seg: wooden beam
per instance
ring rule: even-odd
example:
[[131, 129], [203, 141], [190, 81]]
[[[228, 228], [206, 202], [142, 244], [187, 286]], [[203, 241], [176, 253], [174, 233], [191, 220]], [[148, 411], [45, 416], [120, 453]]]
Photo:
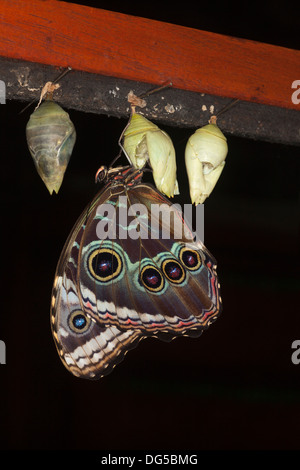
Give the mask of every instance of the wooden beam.
[[[143, 93], [151, 88], [151, 84], [127, 80], [95, 74], [72, 71], [60, 82], [61, 87], [54, 93], [54, 99], [65, 108], [75, 110], [124, 118], [129, 118], [130, 110], [127, 98], [129, 91], [133, 90], [137, 95]], [[224, 133], [259, 140], [292, 145], [300, 145], [300, 113], [295, 110], [241, 101], [218, 118], [218, 123]], [[169, 88], [160, 93], [152, 95], [147, 98], [147, 107], [137, 109], [148, 118], [162, 124], [181, 127], [196, 128], [207, 123], [211, 115], [218, 112], [232, 101], [227, 98], [177, 89]], [[0, 58], [0, 75], [7, 86], [7, 100], [17, 100], [27, 103], [34, 100], [38, 101], [42, 87], [46, 82], [55, 80], [59, 73], [57, 68], [36, 63]], [[25, 111], [28, 115], [33, 112], [34, 106]]]
[[222, 97], [232, 98], [290, 109], [299, 109], [299, 105], [292, 102], [292, 83], [300, 77], [300, 52], [290, 49], [227, 36], [142, 18], [54, 0], [29, 0], [22, 2], [15, 0], [0, 0], [0, 56], [60, 67], [70, 66], [75, 70], [140, 82], [158, 84], [171, 79], [175, 88]]

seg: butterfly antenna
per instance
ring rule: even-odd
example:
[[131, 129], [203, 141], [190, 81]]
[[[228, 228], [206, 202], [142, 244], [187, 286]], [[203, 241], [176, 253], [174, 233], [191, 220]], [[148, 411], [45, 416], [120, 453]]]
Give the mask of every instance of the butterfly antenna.
[[122, 152], [124, 153], [130, 165], [132, 166], [132, 163], [125, 149], [122, 144], [123, 137], [125, 132], [130, 124], [130, 120], [129, 118], [128, 122], [122, 132], [119, 138], [118, 143], [118, 144], [121, 149], [119, 153], [115, 158], [110, 166], [112, 166], [115, 161], [121, 156]]
[[118, 154], [113, 160], [110, 164], [109, 167], [110, 168], [112, 168], [115, 163], [121, 156], [122, 152], [122, 148], [121, 148]]

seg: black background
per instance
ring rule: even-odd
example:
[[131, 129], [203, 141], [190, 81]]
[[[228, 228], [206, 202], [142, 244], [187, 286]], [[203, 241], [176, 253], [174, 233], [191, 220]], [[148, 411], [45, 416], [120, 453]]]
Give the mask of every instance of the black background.
[[[51, 197], [36, 172], [26, 145], [25, 127], [33, 108], [19, 115], [24, 103], [10, 101], [1, 107], [1, 187], [2, 191], [1, 218], [1, 310], [0, 339], [6, 342], [8, 364], [0, 366], [1, 394], [0, 408], [1, 430], [0, 448], [5, 449], [195, 449], [200, 450], [227, 449], [299, 449], [300, 393], [300, 367], [291, 363], [292, 341], [300, 339], [299, 278], [299, 195], [300, 172], [299, 148], [243, 139], [227, 135], [229, 151], [224, 171], [212, 195], [205, 203], [205, 244], [217, 259], [224, 307], [223, 314], [212, 327], [198, 339], [181, 338], [169, 344], [153, 340], [144, 341], [108, 376], [95, 383], [74, 378], [61, 364], [51, 336], [49, 317], [50, 298], [55, 269], [63, 245], [76, 219], [99, 188], [94, 183], [95, 172], [101, 164], [109, 164], [118, 152], [118, 139], [127, 121], [68, 110], [77, 130], [77, 142], [59, 194]], [[83, 2], [79, 3], [293, 48], [297, 48], [298, 22], [295, 13], [280, 2], [267, 2], [238, 11], [227, 4], [169, 4], [164, 7], [154, 2], [143, 4], [111, 2]], [[187, 139], [194, 129], [164, 128], [172, 138], [176, 151], [181, 195], [175, 202], [188, 203], [189, 197], [184, 164], [184, 150]]]

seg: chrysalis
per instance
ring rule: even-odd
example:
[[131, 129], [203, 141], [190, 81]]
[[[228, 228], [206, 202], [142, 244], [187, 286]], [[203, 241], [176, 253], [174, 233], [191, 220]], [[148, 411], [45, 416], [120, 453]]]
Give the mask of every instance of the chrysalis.
[[169, 197], [179, 194], [178, 183], [176, 179], [176, 163], [175, 150], [171, 138], [156, 125], [138, 113], [133, 113], [131, 117], [130, 122], [124, 133], [124, 141], [123, 146], [132, 164], [135, 168], [142, 169], [148, 161], [153, 171], [153, 176], [157, 189]]
[[190, 195], [192, 201], [195, 205], [203, 203], [213, 190], [221, 174], [225, 164], [225, 159], [228, 152], [227, 139], [216, 124], [216, 119], [212, 118], [209, 124], [198, 129], [189, 139], [186, 146], [185, 155], [185, 162], [189, 181]]
[[76, 140], [76, 133], [75, 128], [69, 117], [69, 114], [62, 109], [58, 104], [51, 100], [46, 100], [31, 115], [26, 128], [26, 135], [28, 146], [38, 172], [50, 193], [54, 192], [58, 193]]

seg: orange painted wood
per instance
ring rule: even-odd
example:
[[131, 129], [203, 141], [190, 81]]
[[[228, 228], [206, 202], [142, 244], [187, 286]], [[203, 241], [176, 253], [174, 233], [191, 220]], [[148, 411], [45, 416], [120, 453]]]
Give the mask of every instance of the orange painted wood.
[[0, 56], [65, 67], [70, 66], [74, 69], [99, 74], [156, 84], [171, 80], [174, 87], [202, 93], [223, 96], [299, 110], [300, 105], [293, 104], [291, 97], [294, 90], [291, 88], [293, 81], [300, 79], [300, 51], [217, 34], [133, 16], [52, 0], [0, 0]]

